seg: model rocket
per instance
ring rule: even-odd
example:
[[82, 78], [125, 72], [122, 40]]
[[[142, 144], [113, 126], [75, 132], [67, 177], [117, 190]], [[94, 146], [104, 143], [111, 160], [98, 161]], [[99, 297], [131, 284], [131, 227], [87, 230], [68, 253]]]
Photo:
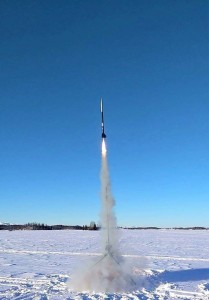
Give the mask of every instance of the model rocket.
[[102, 130], [102, 138], [106, 138], [106, 135], [104, 131], [104, 120], [103, 105], [103, 101], [101, 97], [101, 110], [102, 124], [101, 122]]

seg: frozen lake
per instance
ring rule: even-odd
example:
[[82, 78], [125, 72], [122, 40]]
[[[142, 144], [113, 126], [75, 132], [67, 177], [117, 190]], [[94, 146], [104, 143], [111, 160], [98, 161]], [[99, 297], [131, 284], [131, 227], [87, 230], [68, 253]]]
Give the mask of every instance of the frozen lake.
[[84, 231], [65, 230], [61, 231], [0, 231], [0, 299], [20, 300], [25, 299], [99, 299], [197, 299], [209, 299], [209, 231], [197, 230], [120, 230], [120, 249], [126, 261], [131, 267], [132, 272], [136, 279], [136, 287], [133, 291], [114, 294], [79, 292], [69, 290], [67, 284], [70, 280], [72, 275], [80, 265], [94, 259], [100, 255], [100, 233], [96, 231]]

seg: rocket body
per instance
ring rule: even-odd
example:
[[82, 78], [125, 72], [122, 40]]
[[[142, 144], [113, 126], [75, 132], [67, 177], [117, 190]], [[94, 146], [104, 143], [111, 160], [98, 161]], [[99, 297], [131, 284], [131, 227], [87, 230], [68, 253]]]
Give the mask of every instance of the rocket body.
[[101, 98], [101, 115], [102, 121], [101, 119], [102, 123], [101, 121], [102, 132], [102, 136], [100, 137], [105, 138], [106, 138], [106, 135], [104, 131], [104, 118], [103, 105], [103, 101]]

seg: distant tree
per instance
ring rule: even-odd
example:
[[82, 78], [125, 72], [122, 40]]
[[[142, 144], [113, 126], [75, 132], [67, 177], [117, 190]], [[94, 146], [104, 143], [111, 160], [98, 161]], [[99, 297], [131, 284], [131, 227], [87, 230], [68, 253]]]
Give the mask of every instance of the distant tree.
[[92, 230], [97, 230], [97, 227], [95, 222], [93, 220], [92, 222], [91, 220], [89, 229]]

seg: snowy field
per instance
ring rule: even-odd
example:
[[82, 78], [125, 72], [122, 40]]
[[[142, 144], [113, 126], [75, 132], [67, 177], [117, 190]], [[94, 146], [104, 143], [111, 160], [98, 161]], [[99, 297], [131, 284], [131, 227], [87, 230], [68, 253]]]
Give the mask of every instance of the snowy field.
[[78, 267], [87, 263], [100, 255], [100, 242], [99, 231], [67, 231], [0, 231], [0, 299], [29, 299], [43, 300], [50, 299], [142, 299], [209, 299], [209, 231], [157, 230], [120, 230], [120, 248], [125, 260], [131, 267], [133, 275], [136, 280], [136, 288], [130, 292], [112, 294], [80, 292], [69, 290], [68, 286], [72, 275]]

